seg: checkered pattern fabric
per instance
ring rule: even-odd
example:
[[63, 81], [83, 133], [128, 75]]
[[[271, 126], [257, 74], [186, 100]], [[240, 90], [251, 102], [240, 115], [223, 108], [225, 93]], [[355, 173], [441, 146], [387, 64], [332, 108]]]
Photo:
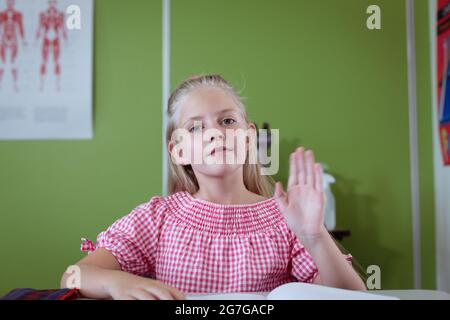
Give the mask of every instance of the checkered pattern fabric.
[[[295, 281], [312, 282], [319, 272], [311, 256], [306, 250], [294, 233], [288, 228], [275, 200], [271, 198], [254, 204], [238, 205], [224, 205], [197, 199], [187, 192], [179, 192], [167, 197], [152, 197], [149, 202], [137, 206], [132, 212], [113, 223], [109, 228], [98, 235], [96, 245], [85, 238], [82, 245], [82, 251], [91, 251], [101, 247], [109, 251], [115, 256], [123, 270], [137, 275], [154, 278], [187, 293], [242, 292], [270, 291], [285, 283]], [[351, 263], [351, 254], [344, 257]]]

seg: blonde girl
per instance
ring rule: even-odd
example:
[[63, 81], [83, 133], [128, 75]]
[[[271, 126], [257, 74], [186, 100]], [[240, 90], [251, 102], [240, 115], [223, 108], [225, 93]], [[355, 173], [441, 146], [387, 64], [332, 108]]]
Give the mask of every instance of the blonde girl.
[[[238, 150], [244, 148], [248, 155], [254, 146], [248, 138], [243, 142], [227, 141], [227, 132], [241, 130], [254, 133], [256, 126], [248, 121], [244, 105], [233, 87], [219, 75], [202, 75], [186, 79], [173, 91], [168, 102], [168, 116], [167, 145], [170, 155], [169, 196], [155, 196], [137, 207], [98, 235], [96, 244], [83, 242], [83, 248], [92, 252], [75, 264], [80, 268], [81, 280], [80, 291], [83, 296], [91, 298], [134, 299], [184, 299], [187, 293], [209, 293], [269, 291], [282, 284], [297, 281], [356, 290], [365, 290], [365, 286], [351, 265], [351, 255], [343, 255], [324, 227], [324, 198], [321, 167], [315, 161], [313, 152], [300, 147], [291, 153], [289, 179], [286, 192], [278, 182], [274, 192], [269, 177], [261, 175], [259, 164], [250, 161], [248, 156], [241, 162], [226, 162], [228, 156], [238, 156]], [[60, 285], [65, 288], [68, 274], [64, 274]], [[201, 161], [194, 161], [194, 156], [200, 156]], [[183, 140], [179, 139], [179, 132], [184, 133]]]

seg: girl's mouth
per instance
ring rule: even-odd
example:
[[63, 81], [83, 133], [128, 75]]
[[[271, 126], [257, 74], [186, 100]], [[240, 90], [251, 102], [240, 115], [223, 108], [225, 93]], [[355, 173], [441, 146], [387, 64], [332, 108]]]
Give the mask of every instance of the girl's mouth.
[[221, 152], [232, 151], [231, 149], [227, 148], [224, 146], [220, 147], [217, 147], [212, 150], [209, 155], [211, 156], [215, 154], [217, 152]]

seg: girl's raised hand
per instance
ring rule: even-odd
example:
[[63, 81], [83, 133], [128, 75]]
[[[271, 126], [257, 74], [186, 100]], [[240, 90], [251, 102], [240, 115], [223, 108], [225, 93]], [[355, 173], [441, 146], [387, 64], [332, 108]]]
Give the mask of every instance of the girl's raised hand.
[[310, 150], [305, 151], [303, 147], [299, 148], [290, 155], [290, 168], [287, 192], [284, 192], [282, 184], [278, 181], [275, 187], [275, 191], [274, 196], [283, 214], [290, 229], [300, 238], [309, 239], [320, 235], [325, 231], [324, 222], [325, 197], [323, 189], [323, 174], [321, 166], [315, 162], [313, 152]]

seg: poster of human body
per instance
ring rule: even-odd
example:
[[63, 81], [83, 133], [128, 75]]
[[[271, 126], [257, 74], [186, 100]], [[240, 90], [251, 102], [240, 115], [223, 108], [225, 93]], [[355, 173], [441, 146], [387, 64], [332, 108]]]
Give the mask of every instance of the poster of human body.
[[438, 114], [439, 118], [438, 125], [440, 146], [444, 165], [450, 165], [450, 0], [439, 0], [437, 3], [437, 27], [436, 32], [437, 42], [437, 46], [436, 50], [437, 54], [437, 78], [438, 84], [437, 88], [438, 106]]
[[[0, 139], [6, 140], [63, 139], [92, 139], [92, 52], [93, 0], [0, 0]], [[79, 22], [76, 28], [72, 28], [68, 20], [74, 17], [70, 15], [75, 15]]]

